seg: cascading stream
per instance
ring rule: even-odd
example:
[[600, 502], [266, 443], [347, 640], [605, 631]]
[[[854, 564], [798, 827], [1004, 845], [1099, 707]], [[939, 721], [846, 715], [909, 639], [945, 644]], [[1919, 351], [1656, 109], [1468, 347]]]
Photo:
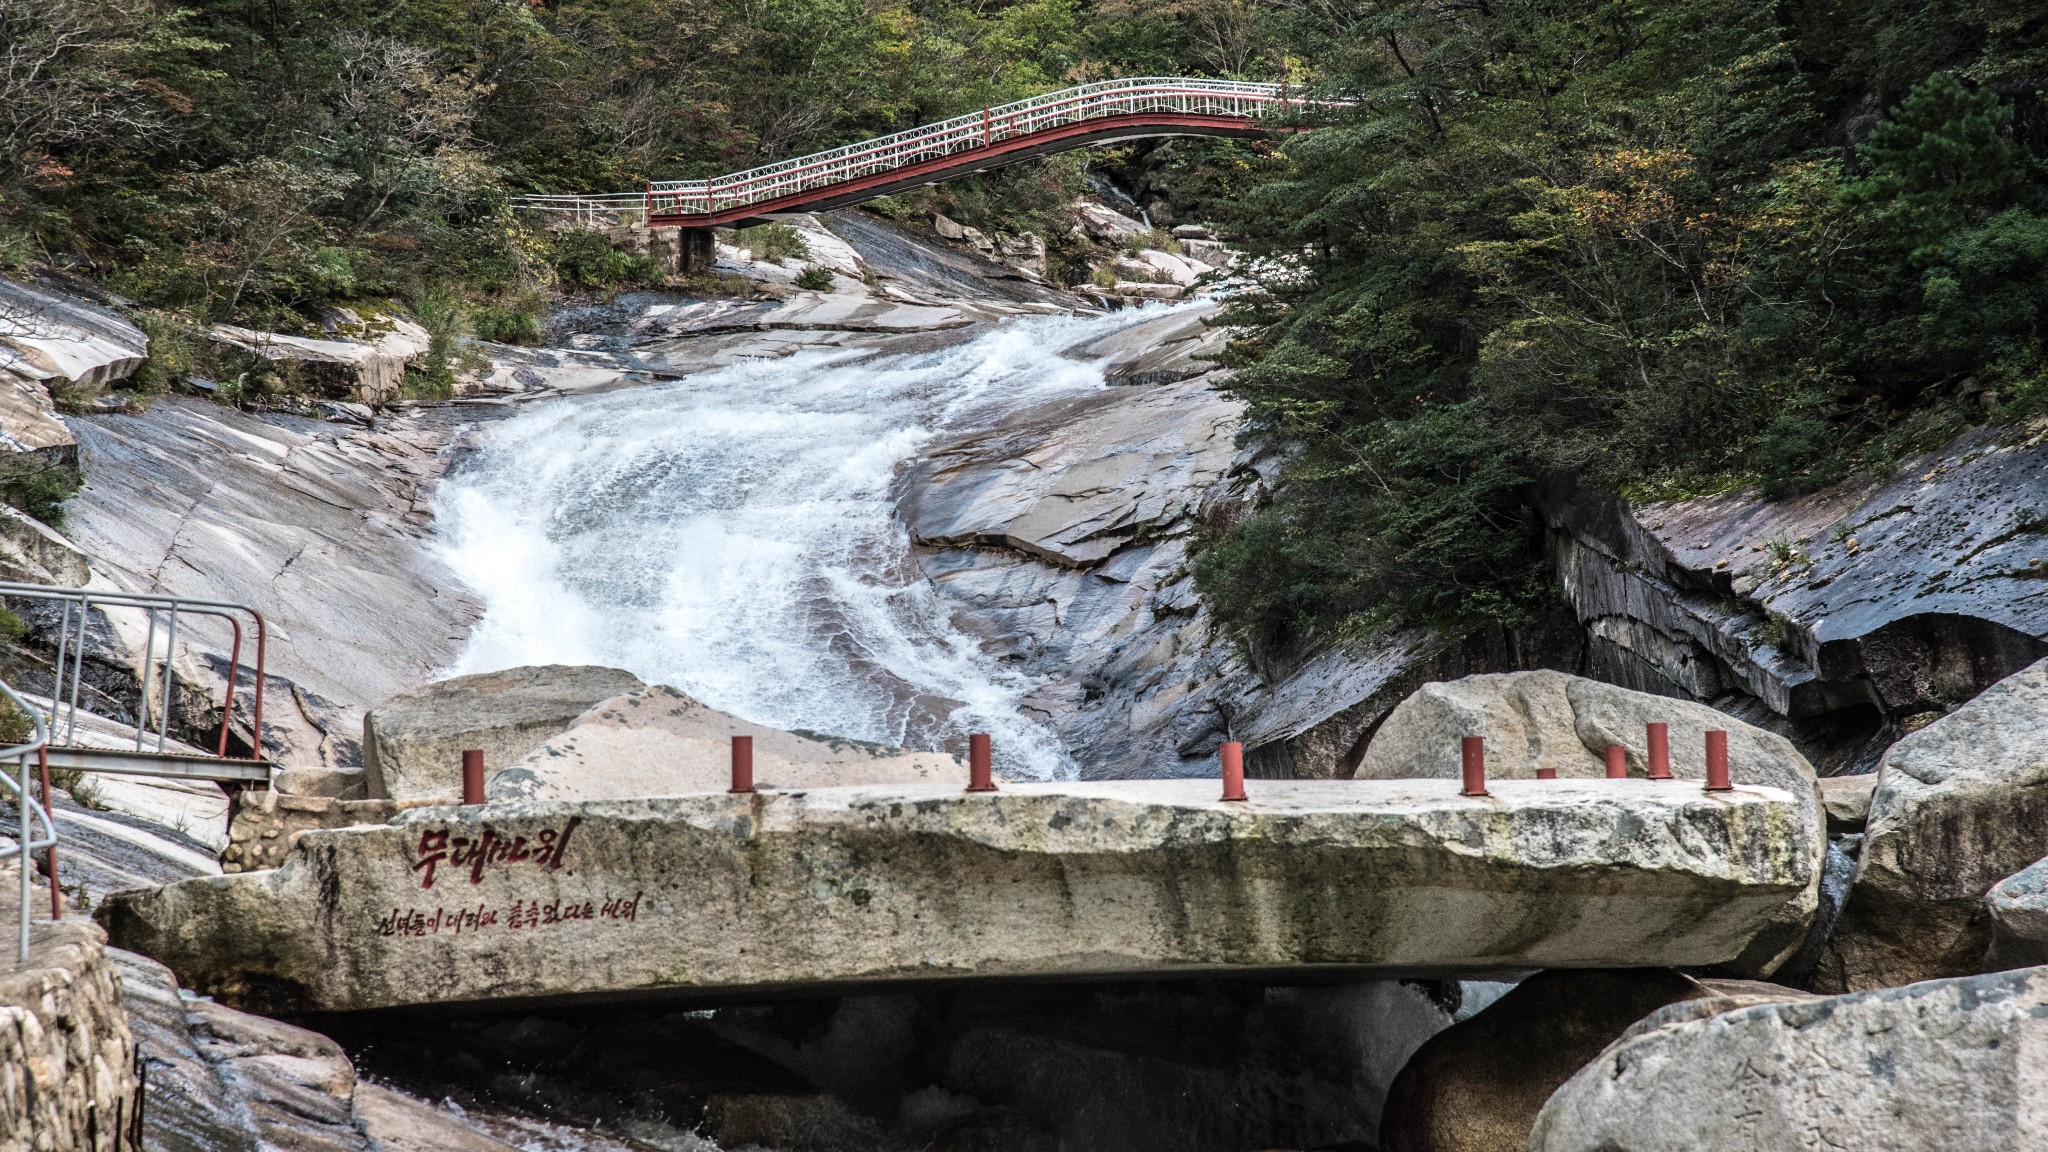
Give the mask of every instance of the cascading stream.
[[963, 746], [966, 731], [991, 731], [1005, 773], [1045, 778], [1072, 774], [1072, 763], [1049, 730], [1020, 713], [1016, 704], [1034, 683], [982, 654], [975, 639], [959, 631], [910, 557], [910, 541], [890, 499], [894, 471], [935, 437], [992, 428], [1019, 407], [1105, 388], [1102, 366], [1062, 356], [1062, 351], [1159, 314], [1151, 309], [1101, 318], [1036, 317], [1013, 320], [944, 350], [879, 356], [825, 350], [744, 363], [668, 383], [552, 401], [491, 427], [482, 445], [444, 480], [435, 499], [447, 560], [487, 608], [453, 672], [472, 673], [525, 664], [586, 663], [619, 667], [756, 722], [913, 746]]

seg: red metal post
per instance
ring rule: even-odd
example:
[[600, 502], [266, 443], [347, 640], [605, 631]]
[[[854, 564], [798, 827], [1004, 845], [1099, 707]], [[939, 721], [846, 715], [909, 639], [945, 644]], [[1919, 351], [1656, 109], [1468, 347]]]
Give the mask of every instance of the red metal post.
[[1724, 730], [1709, 730], [1705, 734], [1706, 774], [1705, 791], [1728, 791], [1733, 789], [1730, 773], [1728, 750], [1728, 733]]
[[1625, 779], [1627, 774], [1625, 749], [1620, 745], [1608, 745], [1605, 751], [1605, 774], [1608, 779]]
[[[51, 895], [51, 919], [58, 920], [62, 919], [62, 896], [59, 875], [57, 849], [54, 841], [47, 850], [46, 863]], [[43, 807], [54, 833], [55, 810], [51, 800], [52, 791], [47, 756], [47, 744], [38, 750], [38, 756]], [[23, 867], [27, 867], [28, 861], [24, 858]]]
[[1226, 741], [1219, 748], [1223, 789], [1222, 800], [1242, 802], [1249, 801], [1245, 789], [1241, 741]]
[[470, 749], [462, 751], [462, 775], [463, 803], [467, 805], [483, 804], [484, 800], [484, 756], [481, 750]]
[[1558, 778], [1558, 774], [1557, 769], [1548, 767], [1541, 767], [1536, 770], [1536, 778], [1540, 780], [1554, 780]]
[[[229, 614], [233, 638], [225, 698], [223, 719], [218, 739], [217, 756], [226, 759], [232, 716], [232, 707], [239, 675], [239, 662], [242, 640], [242, 630], [239, 618]], [[257, 758], [262, 756], [259, 748]]]
[[1478, 736], [1465, 736], [1461, 740], [1462, 763], [1462, 783], [1461, 794], [1469, 796], [1484, 796], [1489, 794], [1486, 787], [1484, 760], [1483, 738]]
[[260, 612], [250, 611], [256, 625], [256, 647], [255, 686], [252, 719], [253, 750], [252, 758], [261, 760], [264, 756], [263, 712], [267, 649], [267, 624]]
[[992, 751], [990, 735], [983, 733], [972, 733], [969, 738], [970, 780], [967, 792], [992, 792], [997, 790], [992, 777]]
[[1648, 765], [1647, 778], [1655, 780], [1673, 779], [1670, 768], [1669, 733], [1668, 724], [1661, 722], [1647, 723]]
[[731, 767], [731, 783], [729, 789], [730, 793], [742, 794], [755, 792], [753, 773], [753, 736], [735, 734], [731, 739], [730, 759]]
[[991, 113], [985, 108], [982, 112], [982, 124], [983, 146], [987, 148], [991, 143]]

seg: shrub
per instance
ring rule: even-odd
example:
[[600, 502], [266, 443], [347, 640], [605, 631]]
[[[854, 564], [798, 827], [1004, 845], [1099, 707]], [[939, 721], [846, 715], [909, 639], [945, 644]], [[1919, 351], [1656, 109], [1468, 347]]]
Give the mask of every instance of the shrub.
[[788, 259], [804, 259], [810, 255], [807, 243], [801, 233], [791, 226], [777, 223], [768, 223], [739, 230], [735, 235], [737, 245], [747, 249], [755, 260], [767, 260], [778, 264]]
[[807, 265], [798, 275], [795, 280], [795, 285], [799, 290], [827, 292], [833, 285], [833, 275], [830, 270], [818, 265]]

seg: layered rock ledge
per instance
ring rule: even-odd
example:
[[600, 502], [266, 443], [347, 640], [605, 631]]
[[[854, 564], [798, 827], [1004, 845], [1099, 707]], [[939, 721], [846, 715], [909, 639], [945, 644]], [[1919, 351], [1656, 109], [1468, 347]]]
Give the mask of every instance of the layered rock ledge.
[[576, 803], [512, 803], [410, 810], [388, 826], [303, 832], [285, 867], [114, 895], [99, 912], [117, 943], [165, 962], [186, 986], [256, 1010], [287, 1011], [646, 994], [824, 991], [928, 979], [1441, 973], [1541, 967], [1710, 965], [1731, 960], [1813, 881], [1812, 819], [1789, 793], [1759, 786], [1713, 795], [1680, 783], [1640, 781], [1499, 781], [1490, 797], [1460, 797], [1452, 780], [1258, 782], [1252, 804], [1221, 804], [1212, 780], [1009, 786], [997, 794], [966, 795], [955, 785], [898, 785]]

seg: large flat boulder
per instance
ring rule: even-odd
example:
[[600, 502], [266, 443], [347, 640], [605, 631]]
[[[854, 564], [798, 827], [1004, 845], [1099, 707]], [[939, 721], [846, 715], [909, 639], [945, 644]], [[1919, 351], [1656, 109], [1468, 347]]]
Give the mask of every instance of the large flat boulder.
[[1259, 781], [1250, 804], [1222, 804], [1214, 780], [1006, 786], [994, 794], [966, 794], [958, 784], [830, 788], [577, 803], [515, 802], [409, 811], [390, 826], [304, 832], [282, 869], [191, 881], [109, 897], [99, 912], [118, 943], [167, 963], [186, 985], [255, 1010], [356, 1009], [396, 1005], [686, 991], [750, 992], [950, 978], [1294, 973], [1335, 975], [1571, 966], [1696, 966], [1732, 961], [1815, 876], [1798, 799], [1778, 789], [1748, 787], [1724, 794], [1640, 781], [1500, 781], [1492, 797], [1460, 797], [1453, 781]]
[[363, 729], [363, 765], [371, 798], [407, 800], [461, 797], [461, 752], [482, 749], [487, 774], [503, 768], [549, 738], [565, 730], [595, 704], [644, 686], [631, 672], [595, 666], [546, 665], [521, 667], [442, 680], [392, 697], [366, 714]]
[[1392, 1082], [1380, 1129], [1380, 1152], [1526, 1152], [1532, 1125], [1550, 1095], [1642, 1018], [1664, 1006], [1687, 1001], [1695, 1013], [1710, 1014], [1761, 1003], [1808, 998], [1794, 989], [1752, 981], [1704, 979], [1665, 969], [1550, 971], [1529, 977], [1490, 1006], [1426, 1040]]
[[967, 766], [960, 758], [945, 753], [916, 751], [842, 737], [774, 729], [721, 712], [667, 686], [652, 686], [597, 703], [561, 733], [547, 740], [491, 778], [488, 796], [494, 800], [604, 800], [724, 791], [730, 787], [731, 737], [752, 737], [755, 786], [781, 789], [898, 783], [958, 783], [966, 779]]
[[2041, 661], [2001, 681], [1955, 711], [1892, 745], [1880, 763], [1852, 889], [1820, 967], [1818, 986], [1833, 991], [1871, 989], [1982, 971], [1993, 928], [1985, 900], [1992, 887], [2048, 854], [2048, 661]]
[[1993, 926], [1993, 944], [1985, 959], [1988, 968], [2030, 967], [2048, 963], [2048, 857], [1995, 884], [1984, 900]]
[[381, 405], [398, 397], [408, 363], [429, 349], [432, 336], [418, 325], [404, 319], [386, 318], [380, 325], [381, 331], [365, 334], [365, 339], [328, 339], [258, 331], [230, 325], [216, 325], [209, 334], [214, 341], [281, 365], [299, 376], [316, 394], [339, 400]]
[[148, 338], [140, 328], [116, 311], [69, 294], [0, 278], [0, 368], [43, 383], [60, 382], [78, 385], [103, 385], [129, 376], [148, 358]]
[[1692, 1152], [1699, 1149], [1837, 1148], [1871, 1152], [2010, 1152], [2048, 1147], [2047, 1064], [2039, 1055], [2048, 1036], [2048, 969], [2036, 968], [1841, 996], [1756, 1006], [1703, 1018], [1651, 1016], [1556, 1091], [1536, 1119], [1528, 1152]]
[[1777, 929], [1758, 938], [1737, 966], [1748, 976], [1771, 973], [1803, 944], [1818, 907], [1818, 862], [1825, 853], [1825, 822], [1813, 769], [1788, 740], [1700, 704], [1647, 694], [1563, 673], [1541, 670], [1476, 676], [1425, 685], [1389, 713], [1365, 751], [1355, 775], [1361, 779], [1458, 778], [1461, 766], [1461, 737], [1484, 737], [1488, 778], [1534, 779], [1539, 769], [1553, 769], [1564, 779], [1604, 777], [1606, 747], [1623, 747], [1631, 777], [1647, 774], [1647, 723], [1668, 724], [1673, 781], [1664, 786], [1681, 789], [1705, 776], [1704, 733], [1714, 729], [1728, 731], [1731, 776], [1737, 783], [1779, 788], [1798, 799], [1802, 839], [1791, 848], [1815, 864], [1816, 889], [1802, 893], [1783, 908]]

